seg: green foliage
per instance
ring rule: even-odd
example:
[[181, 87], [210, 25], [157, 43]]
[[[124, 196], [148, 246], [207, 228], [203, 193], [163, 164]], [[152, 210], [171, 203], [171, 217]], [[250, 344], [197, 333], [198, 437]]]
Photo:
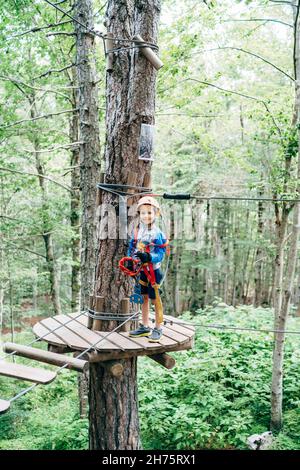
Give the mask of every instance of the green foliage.
[[[11, 411], [0, 417], [0, 449], [19, 450], [33, 449], [50, 450], [71, 450], [86, 449], [88, 440], [87, 436], [88, 428], [88, 423], [86, 419], [80, 419], [78, 414], [77, 377], [75, 373], [63, 371], [58, 377], [53, 384], [46, 387], [39, 387], [12, 405]], [[1, 380], [0, 389], [3, 397], [5, 384], [4, 380]], [[6, 387], [5, 394], [14, 394], [12, 387], [9, 391]]]
[[[198, 327], [195, 347], [193, 351], [176, 354], [177, 366], [170, 371], [160, 371], [146, 359], [140, 362], [139, 372], [140, 382], [140, 407], [143, 443], [146, 448], [169, 449], [226, 449], [231, 448], [246, 449], [246, 438], [252, 434], [269, 430], [270, 410], [270, 393], [272, 354], [272, 334], [210, 330]], [[277, 446], [283, 446], [288, 438], [290, 448], [299, 448], [299, 401], [295, 402], [300, 374], [293, 357], [297, 348], [297, 340], [288, 337], [286, 354], [286, 370], [284, 380], [285, 411], [284, 418], [285, 425], [284, 430], [276, 440]], [[210, 307], [199, 311], [193, 319], [195, 323], [206, 324], [222, 324], [255, 328], [270, 328], [272, 324], [272, 312], [268, 309], [254, 309], [250, 307], [226, 307]], [[299, 323], [293, 321], [296, 330]]]
[[[270, 393], [273, 333], [258, 333], [204, 328], [204, 325], [222, 325], [252, 328], [272, 328], [273, 312], [269, 309], [242, 306], [234, 308], [216, 300], [215, 305], [199, 311], [194, 315], [187, 312], [183, 317], [186, 321], [198, 324], [194, 350], [175, 353], [176, 367], [168, 371], [147, 358], [138, 358], [139, 406], [142, 440], [145, 449], [246, 449], [246, 437], [268, 430], [270, 419]], [[12, 404], [10, 411], [0, 417], [0, 449], [86, 449], [88, 444], [88, 421], [78, 417], [77, 376], [75, 372], [63, 371], [51, 385], [38, 387]], [[274, 441], [273, 449], [300, 449], [300, 403], [298, 390], [300, 378], [298, 340], [296, 335], [289, 335], [286, 343], [284, 385], [284, 428]], [[3, 377], [0, 382], [0, 396], [5, 399], [11, 397], [27, 385]], [[293, 330], [300, 330], [300, 320], [292, 317], [287, 328]], [[22, 333], [16, 341], [26, 343], [30, 338]], [[27, 364], [28, 360], [17, 358]]]

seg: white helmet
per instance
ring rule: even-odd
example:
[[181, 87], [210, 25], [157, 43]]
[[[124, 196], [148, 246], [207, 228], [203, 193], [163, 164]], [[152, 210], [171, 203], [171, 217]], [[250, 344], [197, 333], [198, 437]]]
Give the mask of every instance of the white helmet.
[[137, 207], [137, 211], [138, 211], [140, 206], [145, 205], [150, 205], [154, 207], [159, 210], [160, 210], [160, 206], [159, 204], [153, 197], [149, 196], [143, 196], [138, 202]]

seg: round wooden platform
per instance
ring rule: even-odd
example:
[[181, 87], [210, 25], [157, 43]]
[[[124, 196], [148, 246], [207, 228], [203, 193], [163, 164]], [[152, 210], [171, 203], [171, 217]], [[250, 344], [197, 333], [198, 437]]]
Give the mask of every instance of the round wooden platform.
[[[171, 351], [177, 351], [192, 348], [195, 331], [194, 327], [189, 325], [181, 325], [177, 323], [169, 324], [163, 326], [163, 335], [159, 342], [153, 343], [144, 337], [138, 338], [130, 338], [128, 332], [112, 332], [94, 331], [87, 328], [88, 315], [83, 312], [80, 316], [76, 313], [65, 315], [59, 315], [45, 319], [35, 324], [33, 328], [34, 334], [54, 347], [60, 348], [72, 351], [83, 351], [91, 347], [91, 360], [108, 360], [109, 358], [135, 356], [142, 355], [151, 355]], [[181, 322], [176, 318], [165, 316], [166, 320]]]

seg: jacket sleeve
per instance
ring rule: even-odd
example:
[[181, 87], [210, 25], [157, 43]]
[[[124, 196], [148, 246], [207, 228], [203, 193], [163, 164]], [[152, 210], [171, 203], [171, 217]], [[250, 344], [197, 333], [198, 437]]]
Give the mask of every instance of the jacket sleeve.
[[130, 257], [132, 256], [134, 247], [134, 239], [133, 236], [130, 240], [129, 245], [127, 252], [127, 256]]
[[[151, 253], [151, 262], [155, 264], [161, 262], [163, 259], [165, 255], [166, 251], [166, 247], [163, 247], [155, 246], [153, 251]], [[166, 239], [163, 233], [160, 233], [154, 241], [153, 239], [153, 243], [157, 244], [155, 245], [160, 245], [166, 243], [167, 240]]]

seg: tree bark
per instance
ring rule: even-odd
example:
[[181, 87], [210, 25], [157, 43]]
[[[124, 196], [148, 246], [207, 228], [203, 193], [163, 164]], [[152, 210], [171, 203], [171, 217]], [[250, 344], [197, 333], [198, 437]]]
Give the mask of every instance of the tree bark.
[[[262, 201], [258, 201], [257, 224], [257, 233], [258, 245], [256, 250], [255, 273], [254, 285], [255, 283], [254, 303], [255, 307], [259, 307], [261, 305], [262, 297], [262, 279], [263, 259], [262, 261], [263, 253], [262, 243], [263, 239], [263, 228], [264, 224], [263, 219], [264, 207]], [[257, 196], [262, 197], [263, 193], [260, 189]]]
[[[93, 289], [94, 276], [96, 260], [96, 235], [97, 231], [96, 216], [96, 198], [97, 190], [96, 185], [100, 178], [100, 147], [98, 101], [97, 79], [95, 61], [95, 36], [74, 21], [74, 26], [76, 34], [76, 55], [78, 95], [73, 97], [79, 108], [79, 137], [78, 141], [82, 142], [79, 148], [79, 155], [73, 153], [73, 159], [80, 163], [80, 177], [81, 201], [82, 209], [80, 246], [81, 250], [80, 269], [81, 273], [80, 306], [81, 311], [89, 306], [89, 296]], [[94, 27], [93, 16], [93, 4], [91, 0], [77, 0], [74, 5], [74, 12], [76, 19], [90, 29]], [[78, 374], [78, 385], [80, 416], [85, 417], [87, 409], [87, 391], [89, 387], [89, 373]], [[73, 189], [78, 182], [78, 175], [75, 170], [72, 174], [72, 188], [71, 221], [72, 225], [78, 223], [78, 202], [79, 194]], [[72, 271], [72, 280], [75, 284], [72, 290], [72, 303], [76, 302], [76, 284], [78, 280], [75, 265]], [[73, 239], [73, 256], [76, 257], [77, 251], [76, 239]], [[76, 132], [77, 123], [73, 122], [73, 132]]]
[[[78, 101], [79, 105], [79, 141], [83, 142], [80, 146], [79, 156], [80, 160], [80, 183], [82, 203], [81, 258], [81, 308], [87, 308], [89, 295], [93, 290], [93, 285], [96, 256], [96, 186], [100, 176], [100, 148], [97, 80], [95, 62], [95, 36], [75, 22], [76, 42], [77, 81], [79, 89]], [[93, 15], [92, 0], [78, 0], [74, 5], [74, 13], [77, 20], [91, 29], [93, 28]]]
[[[80, 201], [80, 173], [79, 164], [80, 162], [79, 147], [72, 147], [71, 154], [70, 165], [72, 169], [71, 174], [71, 208], [70, 221], [73, 232], [71, 245], [72, 257], [71, 288], [71, 311], [78, 310], [80, 307], [79, 299], [80, 295]], [[79, 116], [77, 111], [71, 114], [69, 134], [71, 143], [79, 141]], [[72, 109], [78, 109], [78, 93], [76, 89], [72, 89]], [[73, 67], [72, 72], [73, 79], [71, 83], [73, 86], [77, 83], [75, 71]]]
[[[152, 163], [138, 160], [139, 140], [141, 123], [154, 124], [156, 71], [138, 49], [127, 49], [114, 54], [112, 72], [107, 75], [107, 92], [105, 161], [106, 167], [104, 182], [126, 184], [131, 180], [132, 175], [136, 175], [134, 185], [144, 186], [144, 179], [148, 180]], [[121, 378], [111, 376], [108, 371], [99, 364], [91, 364], [90, 371], [90, 449], [131, 450], [140, 448], [136, 372], [136, 358], [121, 361], [124, 371]], [[153, 43], [157, 42], [158, 23], [160, 10], [160, 0], [141, 1], [109, 0], [107, 5], [106, 20], [107, 31], [115, 37], [127, 39], [133, 38], [136, 34], [140, 34], [144, 40]], [[125, 255], [126, 251], [124, 240], [116, 239], [100, 239], [97, 257], [96, 281], [96, 294], [104, 297], [104, 311], [120, 312], [121, 300], [130, 294], [130, 282], [117, 268], [119, 259]], [[119, 201], [115, 195], [103, 191], [102, 204], [115, 204]], [[105, 327], [108, 331], [116, 327], [116, 322], [110, 322]], [[125, 44], [122, 42], [115, 45], [124, 48]]]

